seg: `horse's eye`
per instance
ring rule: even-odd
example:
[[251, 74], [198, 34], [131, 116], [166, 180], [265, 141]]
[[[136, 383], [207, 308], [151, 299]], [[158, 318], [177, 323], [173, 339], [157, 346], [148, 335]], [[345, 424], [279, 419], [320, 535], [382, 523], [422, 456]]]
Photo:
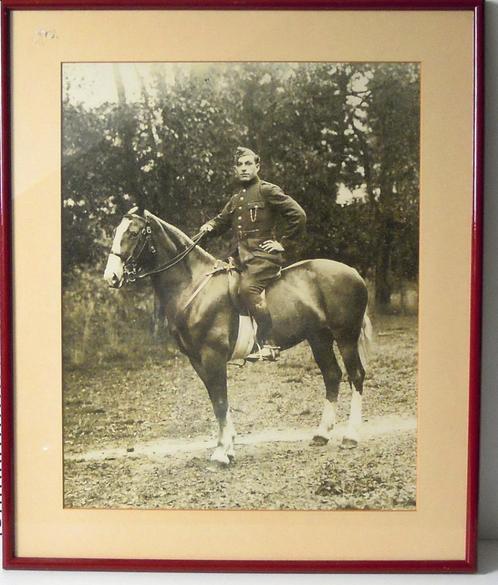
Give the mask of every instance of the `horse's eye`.
[[138, 236], [139, 232], [137, 231], [130, 231], [128, 232], [130, 236], [134, 238]]

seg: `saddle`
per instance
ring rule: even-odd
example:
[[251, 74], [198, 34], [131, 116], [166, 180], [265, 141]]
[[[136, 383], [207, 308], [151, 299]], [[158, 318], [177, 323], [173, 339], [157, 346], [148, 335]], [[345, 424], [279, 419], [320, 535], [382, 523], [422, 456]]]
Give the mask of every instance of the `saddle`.
[[239, 315], [239, 328], [236, 343], [230, 360], [245, 359], [252, 351], [255, 343], [257, 328], [257, 324], [253, 318], [249, 315], [247, 309], [240, 300], [238, 293], [241, 275], [232, 258], [227, 261], [217, 260], [212, 270], [206, 274], [204, 278], [190, 297], [183, 307], [185, 311], [198, 294], [215, 274], [226, 271], [228, 279], [228, 291], [231, 302]]
[[246, 308], [239, 298], [240, 272], [235, 264], [233, 258], [229, 258], [227, 262], [218, 259], [212, 269], [207, 273], [183, 307], [184, 312], [201, 291], [215, 274], [222, 272], [226, 272], [228, 279], [228, 294], [233, 305], [239, 316], [239, 330], [237, 336], [237, 340], [230, 359], [232, 360], [245, 359], [253, 350], [256, 339], [256, 333], [258, 329], [257, 323], [249, 314]]
[[229, 296], [232, 304], [239, 315], [239, 325], [237, 339], [230, 360], [245, 359], [253, 350], [256, 341], [257, 325], [256, 321], [249, 314], [247, 309], [241, 301], [238, 293], [241, 277], [240, 272], [236, 267], [231, 257], [227, 264], [228, 284]]
[[[228, 290], [230, 299], [233, 306], [235, 308], [239, 315], [248, 316], [248, 311], [244, 304], [241, 302], [239, 294], [240, 280], [241, 277], [240, 270], [235, 263], [232, 257], [230, 257], [225, 261], [217, 259], [211, 272], [205, 275], [210, 277], [221, 272], [226, 272], [228, 279]], [[265, 296], [265, 290], [261, 295]], [[202, 286], [205, 285], [203, 281]]]

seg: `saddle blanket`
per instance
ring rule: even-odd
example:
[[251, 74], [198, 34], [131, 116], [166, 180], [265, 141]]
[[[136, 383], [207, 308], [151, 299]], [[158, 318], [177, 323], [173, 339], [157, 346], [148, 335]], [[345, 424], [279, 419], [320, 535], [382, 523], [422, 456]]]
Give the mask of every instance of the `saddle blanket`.
[[239, 324], [237, 340], [234, 349], [232, 353], [231, 360], [244, 359], [252, 352], [255, 343], [257, 328], [257, 324], [254, 319], [247, 315], [239, 315]]

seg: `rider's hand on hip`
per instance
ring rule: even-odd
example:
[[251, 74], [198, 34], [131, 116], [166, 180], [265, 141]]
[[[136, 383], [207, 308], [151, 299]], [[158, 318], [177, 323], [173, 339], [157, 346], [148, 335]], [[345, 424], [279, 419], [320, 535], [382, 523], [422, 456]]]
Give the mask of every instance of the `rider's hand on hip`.
[[278, 241], [274, 240], [267, 240], [259, 246], [266, 252], [269, 253], [280, 252], [284, 252], [284, 248]]

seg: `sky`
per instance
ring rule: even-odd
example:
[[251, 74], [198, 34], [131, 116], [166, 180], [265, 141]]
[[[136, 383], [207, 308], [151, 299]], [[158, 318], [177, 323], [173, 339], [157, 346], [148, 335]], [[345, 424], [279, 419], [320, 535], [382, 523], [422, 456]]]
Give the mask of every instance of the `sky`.
[[[96, 107], [106, 102], [117, 102], [117, 95], [114, 77], [114, 67], [118, 68], [126, 88], [127, 100], [131, 102], [140, 100], [140, 77], [147, 84], [151, 81], [154, 68], [160, 68], [164, 76], [166, 83], [173, 83], [177, 70], [202, 72], [213, 65], [213, 63], [193, 63], [184, 62], [180, 63], [63, 63], [63, 84], [64, 98], [69, 100], [73, 103], [82, 103], [88, 108]], [[367, 80], [358, 78], [355, 82], [354, 90], [364, 90]], [[223, 67], [224, 63], [219, 63], [219, 67]]]
[[[117, 95], [113, 69], [114, 65], [118, 67], [127, 91], [127, 99], [132, 102], [140, 100], [140, 85], [139, 76], [149, 80], [154, 64], [147, 63], [64, 63], [63, 68], [63, 80], [64, 98], [68, 98], [72, 103], [83, 103], [89, 108], [96, 107], [106, 102], [117, 102]], [[175, 64], [162, 64], [167, 79], [173, 79]]]

